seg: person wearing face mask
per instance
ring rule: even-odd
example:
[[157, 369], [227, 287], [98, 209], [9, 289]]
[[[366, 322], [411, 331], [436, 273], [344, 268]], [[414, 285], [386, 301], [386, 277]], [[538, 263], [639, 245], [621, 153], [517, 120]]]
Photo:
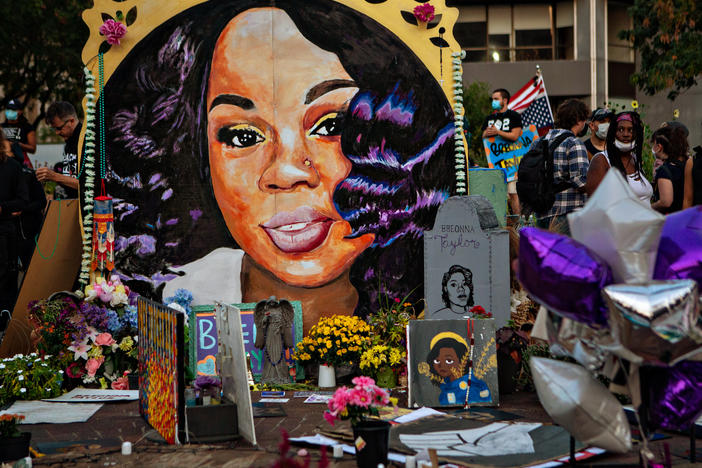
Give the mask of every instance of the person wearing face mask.
[[[508, 109], [508, 105], [510, 98], [510, 93], [505, 89], [500, 88], [493, 91], [491, 101], [493, 112], [487, 116], [482, 127], [483, 132], [481, 137], [486, 138], [498, 136], [509, 141], [517, 141], [522, 133], [522, 121], [521, 116], [518, 112]], [[521, 211], [516, 189], [516, 181], [512, 181], [507, 184], [510, 208], [513, 214], [519, 215]]]
[[605, 150], [605, 141], [612, 115], [612, 113], [609, 109], [603, 108], [597, 108], [592, 114], [588, 122], [588, 126], [591, 134], [590, 138], [584, 141], [584, 144], [588, 153], [588, 159], [591, 161], [595, 154], [599, 153]]
[[654, 180], [654, 201], [651, 206], [661, 213], [666, 214], [681, 210], [683, 206], [684, 192], [684, 175], [685, 167], [688, 157], [688, 143], [684, 132], [680, 127], [666, 126], [660, 128], [654, 132], [651, 138], [651, 148], [656, 158], [663, 160], [663, 163], [657, 171]]
[[[586, 199], [584, 191], [588, 169], [587, 152], [584, 145], [576, 136], [584, 129], [589, 110], [583, 102], [577, 99], [568, 99], [559, 105], [556, 111], [555, 128], [549, 131], [543, 138], [549, 142], [549, 147], [554, 146], [551, 142], [561, 143], [549, 150], [553, 155], [553, 180], [555, 185], [565, 185], [566, 188], [555, 193], [555, 202], [548, 211], [535, 213], [537, 227], [548, 229], [570, 236], [570, 231], [566, 217], [567, 214], [584, 206]], [[540, 140], [536, 139], [532, 144], [533, 149]]]
[[36, 133], [33, 127], [23, 115], [22, 106], [18, 100], [12, 99], [8, 103], [4, 112], [5, 120], [2, 124], [2, 129], [6, 139], [10, 142], [14, 159], [26, 167], [33, 168], [28, 155], [36, 152]]
[[605, 143], [605, 150], [597, 154], [592, 158], [587, 176], [586, 192], [588, 196], [592, 195], [599, 185], [607, 172], [612, 167], [618, 169], [625, 178], [633, 191], [643, 203], [650, 204], [650, 200], [653, 193], [653, 188], [645, 176], [642, 169], [643, 124], [638, 113], [634, 112], [622, 112], [615, 116], [612, 123], [609, 127]]

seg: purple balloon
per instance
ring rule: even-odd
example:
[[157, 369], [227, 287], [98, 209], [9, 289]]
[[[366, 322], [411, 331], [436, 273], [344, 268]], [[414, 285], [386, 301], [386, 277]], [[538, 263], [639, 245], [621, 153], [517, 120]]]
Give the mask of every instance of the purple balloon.
[[645, 387], [641, 389], [646, 392], [643, 397], [647, 407], [647, 414], [648, 424], [651, 431], [661, 428], [682, 431], [688, 430], [702, 412], [702, 362], [692, 361], [684, 361], [672, 367], [641, 367], [640, 372], [641, 380]]
[[662, 232], [653, 277], [655, 279], [694, 279], [702, 290], [702, 206], [696, 206], [667, 216]]
[[596, 327], [607, 323], [608, 310], [601, 296], [601, 290], [613, 282], [612, 271], [606, 262], [580, 242], [560, 234], [536, 228], [527, 227], [520, 230], [520, 244], [518, 277], [525, 289], [542, 304], [562, 316]]

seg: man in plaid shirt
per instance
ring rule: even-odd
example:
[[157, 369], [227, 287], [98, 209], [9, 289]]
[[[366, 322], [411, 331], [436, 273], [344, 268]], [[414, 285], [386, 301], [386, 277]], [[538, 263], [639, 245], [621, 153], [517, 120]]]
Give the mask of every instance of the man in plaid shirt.
[[571, 187], [555, 194], [555, 202], [551, 209], [543, 213], [536, 213], [538, 227], [550, 229], [570, 236], [570, 231], [566, 217], [568, 213], [580, 208], [585, 204], [586, 198], [585, 189], [586, 177], [589, 166], [587, 150], [583, 143], [576, 137], [584, 128], [589, 112], [587, 106], [581, 101], [577, 99], [569, 99], [560, 104], [556, 112], [556, 129], [551, 130], [543, 137], [550, 141], [566, 132], [569, 136], [554, 150], [554, 184], [565, 181], [570, 182]]

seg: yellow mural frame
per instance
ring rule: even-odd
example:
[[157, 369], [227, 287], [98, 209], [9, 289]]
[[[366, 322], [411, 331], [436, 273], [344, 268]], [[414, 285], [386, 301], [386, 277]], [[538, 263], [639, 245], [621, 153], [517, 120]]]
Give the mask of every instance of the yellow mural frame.
[[[453, 103], [453, 82], [451, 66], [452, 53], [462, 50], [453, 36], [453, 28], [458, 18], [458, 8], [447, 7], [444, 0], [431, 0], [437, 18], [441, 15], [437, 25], [428, 28], [425, 22], [414, 26], [403, 19], [403, 12], [411, 14], [417, 2], [413, 0], [387, 0], [382, 3], [370, 3], [365, 0], [332, 0], [366, 15], [392, 32], [415, 53], [440, 85], [449, 103]], [[153, 30], [164, 22], [190, 8], [209, 0], [95, 0], [93, 8], [84, 11], [82, 17], [91, 32], [82, 52], [83, 63], [98, 77], [97, 55], [101, 44], [105, 39], [99, 32], [99, 28], [103, 23], [103, 13], [116, 18], [118, 10], [124, 15], [136, 6], [137, 20], [127, 28], [127, 33], [121, 40], [121, 44], [112, 46], [104, 55], [104, 70], [106, 83], [119, 65], [136, 45]], [[440, 60], [441, 49], [432, 43], [431, 39], [439, 36], [439, 29], [443, 27], [446, 31], [440, 36], [450, 45], [443, 48], [443, 60]]]

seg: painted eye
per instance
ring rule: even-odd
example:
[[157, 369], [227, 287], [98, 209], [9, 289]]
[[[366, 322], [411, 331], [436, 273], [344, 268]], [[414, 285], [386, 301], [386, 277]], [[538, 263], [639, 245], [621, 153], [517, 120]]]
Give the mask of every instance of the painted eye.
[[320, 136], [333, 136], [340, 135], [343, 123], [343, 115], [335, 112], [327, 114], [317, 121], [313, 127], [309, 132], [309, 135]]
[[446, 361], [446, 365], [452, 365], [454, 364], [454, 360], [450, 359], [447, 359]]
[[434, 361], [433, 361], [435, 365], [438, 365], [442, 362], [438, 359], [434, 359]]
[[224, 127], [218, 130], [217, 135], [217, 140], [228, 146], [238, 148], [245, 148], [250, 147], [265, 141], [265, 136], [257, 128], [243, 124], [229, 127]]

